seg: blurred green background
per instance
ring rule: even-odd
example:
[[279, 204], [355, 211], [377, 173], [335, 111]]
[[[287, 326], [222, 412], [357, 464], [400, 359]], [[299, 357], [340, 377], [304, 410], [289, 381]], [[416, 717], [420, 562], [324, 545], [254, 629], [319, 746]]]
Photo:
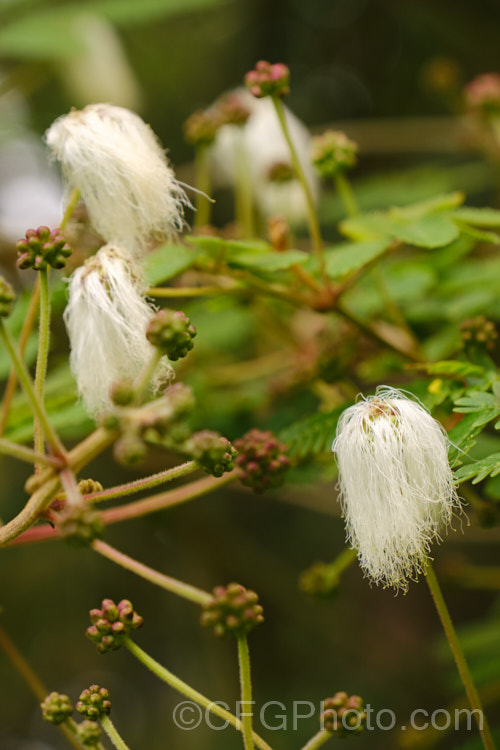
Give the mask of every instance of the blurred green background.
[[[24, 153], [12, 152], [12, 143], [21, 138], [35, 144], [56, 116], [99, 98], [136, 109], [161, 137], [180, 176], [190, 177], [191, 149], [183, 141], [181, 124], [193, 110], [209, 105], [222, 91], [237, 86], [258, 58], [287, 62], [293, 75], [289, 107], [316, 130], [334, 122], [361, 141], [359, 178], [370, 206], [391, 194], [391, 180], [382, 194], [384, 171], [403, 175], [408, 168], [422, 168], [418, 184], [411, 184], [418, 198], [435, 189], [465, 189], [474, 201], [496, 203], [497, 179], [468, 143], [455, 138], [461, 86], [480, 72], [499, 69], [498, 34], [500, 7], [492, 0], [469, 2], [406, 0], [277, 0], [273, 2], [241, 0], [107, 0], [71, 3], [36, 0], [2, 0], [0, 7], [0, 228], [3, 263], [10, 267], [14, 230], [8, 222], [13, 179], [29, 173]], [[340, 689], [361, 694], [373, 707], [394, 709], [401, 725], [415, 708], [444, 708], [462, 693], [445, 648], [439, 649], [440, 627], [425, 585], [413, 585], [405, 597], [370, 587], [355, 565], [345, 574], [339, 594], [329, 602], [313, 602], [298, 591], [297, 577], [316, 560], [332, 560], [344, 547], [344, 534], [332, 481], [274, 492], [261, 498], [239, 489], [220, 492], [150, 517], [111, 528], [105, 538], [120, 549], [165, 572], [208, 589], [234, 579], [259, 592], [267, 620], [250, 638], [256, 702], [283, 701], [290, 726], [286, 732], [263, 732], [275, 750], [300, 747], [316, 729], [315, 719], [302, 720], [295, 732], [292, 727], [293, 700], [319, 701]], [[242, 745], [237, 733], [175, 729], [171, 713], [179, 698], [122, 651], [100, 657], [84, 637], [88, 610], [106, 596], [131, 598], [146, 623], [137, 640], [145, 649], [197, 689], [234, 707], [237, 694], [237, 663], [234, 643], [216, 640], [199, 626], [197, 607], [157, 590], [91, 553], [53, 542], [1, 551], [1, 622], [48, 687], [75, 697], [94, 681], [111, 689], [114, 720], [131, 748], [233, 749]], [[66, 747], [63, 736], [41, 720], [37, 702], [0, 651], [0, 747], [4, 750], [41, 750]], [[477, 671], [490, 683], [500, 667], [500, 632], [494, 592], [464, 591], [450, 586], [445, 592], [456, 621], [470, 627], [483, 617], [490, 630], [489, 642], [472, 628], [467, 635]], [[435, 551], [436, 561], [460, 551], [476, 562], [494, 563], [500, 532], [466, 528]], [[9, 519], [25, 501], [20, 467], [2, 459], [2, 516]], [[399, 747], [405, 735], [396, 731], [370, 732], [350, 740], [361, 748]], [[105, 456], [91, 470], [106, 486], [123, 480], [123, 473]], [[41, 198], [36, 187], [20, 185], [16, 203], [23, 222], [23, 197], [29, 195], [34, 212]], [[440, 738], [441, 747], [457, 747], [470, 738], [466, 732]], [[50, 177], [56, 208], [60, 198], [56, 178]], [[378, 174], [376, 189], [368, 191], [373, 174]], [[160, 470], [160, 455], [147, 468]], [[497, 700], [490, 712], [500, 718]], [[36, 167], [46, 180], [45, 166]]]

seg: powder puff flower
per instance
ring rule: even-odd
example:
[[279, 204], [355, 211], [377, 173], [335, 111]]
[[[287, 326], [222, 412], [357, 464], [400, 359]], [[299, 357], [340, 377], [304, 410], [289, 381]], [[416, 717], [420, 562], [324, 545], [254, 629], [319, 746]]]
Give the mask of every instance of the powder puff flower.
[[[238, 149], [243, 149], [249, 171], [253, 197], [262, 214], [266, 217], [282, 215], [295, 226], [306, 221], [307, 207], [302, 186], [294, 176], [289, 148], [282, 131], [273, 103], [270, 98], [255, 99], [246, 92], [238, 92], [251, 114], [243, 128], [233, 125], [224, 125], [219, 129], [212, 150], [212, 162], [214, 183], [221, 187], [233, 187], [236, 180], [236, 161]], [[307, 128], [288, 108], [284, 107], [286, 121], [301, 164], [315, 199], [318, 193], [318, 181], [310, 160], [311, 137]], [[289, 172], [288, 179], [276, 179], [277, 172], [282, 176], [286, 166]]]
[[139, 116], [124, 108], [107, 104], [92, 104], [80, 111], [74, 110], [56, 120], [46, 133], [46, 141], [54, 156], [61, 164], [64, 178], [68, 189], [78, 188], [85, 203], [93, 227], [106, 241], [116, 243], [137, 255], [152, 238], [162, 239], [183, 228], [183, 207], [189, 202], [168, 164], [166, 156], [153, 131]]
[[376, 394], [346, 409], [340, 418], [332, 450], [336, 453], [339, 470], [340, 499], [345, 517], [348, 540], [357, 551], [361, 567], [374, 582], [406, 590], [410, 579], [414, 579], [423, 569], [431, 544], [450, 523], [454, 512], [460, 506], [447, 456], [447, 437], [441, 425], [419, 404], [393, 389], [380, 387]]
[[[145, 300], [137, 273], [131, 260], [123, 249], [113, 245], [106, 245], [72, 274], [69, 284], [69, 300], [64, 316], [71, 346], [70, 365], [76, 380], [79, 392], [89, 413], [95, 414], [111, 406], [110, 391], [113, 384], [120, 380], [135, 378], [155, 350], [145, 337], [146, 328], [154, 311]], [[171, 369], [166, 360], [162, 360], [157, 371], [158, 384], [170, 376]]]

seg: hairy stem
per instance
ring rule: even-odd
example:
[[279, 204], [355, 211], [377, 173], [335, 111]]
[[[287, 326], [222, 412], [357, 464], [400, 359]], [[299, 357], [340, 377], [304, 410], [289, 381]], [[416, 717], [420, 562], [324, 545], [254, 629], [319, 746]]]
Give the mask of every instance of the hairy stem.
[[57, 469], [64, 465], [61, 460], [55, 457], [39, 453], [28, 448], [22, 445], [19, 445], [0, 437], [0, 453], [11, 456], [25, 462], [32, 464], [38, 463], [53, 467]]
[[69, 197], [64, 214], [59, 227], [61, 231], [64, 231], [73, 213], [80, 198], [80, 191], [75, 187], [72, 191]]
[[83, 496], [85, 500], [93, 502], [99, 502], [129, 495], [164, 484], [192, 473], [200, 468], [196, 461], [189, 461], [183, 464], [163, 471], [145, 478], [136, 480], [110, 488], [92, 493]]
[[14, 343], [2, 320], [0, 320], [0, 338], [3, 342], [10, 356], [20, 382], [24, 390], [35, 416], [38, 420], [53, 451], [56, 456], [65, 457], [65, 450], [49, 420], [45, 411], [44, 407], [35, 391], [32, 381], [26, 366], [19, 356]]
[[179, 596], [202, 606], [208, 603], [212, 599], [210, 594], [196, 587], [178, 580], [174, 578], [163, 574], [126, 555], [100, 540], [95, 540], [92, 544], [93, 549], [103, 556], [126, 569], [147, 580], [151, 583]]
[[[40, 303], [39, 326], [38, 351], [36, 365], [34, 387], [35, 393], [39, 402], [43, 405], [44, 401], [44, 392], [47, 369], [50, 340], [50, 320], [51, 312], [48, 269], [47, 267], [39, 271], [40, 283]], [[38, 418], [35, 418], [34, 431], [34, 449], [39, 453], [44, 453], [44, 446], [43, 427]]]
[[[101, 517], [102, 522], [107, 525], [128, 520], [147, 515], [191, 500], [200, 497], [221, 487], [238, 478], [238, 472], [234, 471], [220, 478], [206, 477], [186, 485], [131, 503], [115, 508], [111, 508], [102, 512]], [[30, 529], [17, 538], [18, 534], [10, 535], [9, 541], [14, 544], [26, 544], [58, 538], [57, 531], [49, 526]], [[0, 527], [0, 547], [2, 543], [2, 533], [6, 527]]]
[[245, 750], [254, 750], [252, 723], [252, 716], [253, 712], [252, 703], [252, 690], [250, 666], [250, 661], [247, 636], [243, 635], [238, 637], [237, 641], [238, 645], [239, 673], [240, 679], [241, 701], [242, 712], [243, 740]]
[[289, 148], [295, 175], [301, 184], [303, 189], [307, 207], [309, 228], [311, 237], [322, 275], [325, 281], [328, 282], [326, 271], [321, 233], [311, 188], [304, 171], [293, 142], [290, 133], [286, 119], [285, 112], [281, 99], [273, 95], [272, 99], [283, 133]]
[[[181, 680], [151, 657], [131, 640], [127, 638], [123, 641], [127, 648], [137, 659], [160, 679], [182, 694], [191, 701], [198, 704], [234, 727], [239, 731], [243, 731], [242, 722], [235, 716], [220, 706], [217, 702], [213, 702]], [[255, 745], [263, 750], [271, 750], [269, 745], [254, 732], [252, 736]]]
[[[19, 357], [23, 359], [28, 340], [34, 326], [38, 310], [40, 297], [40, 279], [37, 273], [36, 281], [32, 293], [29, 305], [20, 335], [18, 345]], [[4, 394], [0, 422], [0, 436], [4, 434], [7, 426], [12, 401], [16, 388], [18, 380], [15, 368], [13, 368], [9, 375]]]
[[483, 743], [486, 750], [495, 750], [495, 746], [481, 700], [468, 665], [462, 648], [445, 602], [431, 563], [427, 562], [425, 573], [427, 582], [443, 627], [464, 686], [471, 707], [480, 732]]
[[117, 731], [109, 716], [103, 715], [99, 720], [102, 727], [115, 747], [119, 750], [129, 750], [129, 748], [120, 735]]

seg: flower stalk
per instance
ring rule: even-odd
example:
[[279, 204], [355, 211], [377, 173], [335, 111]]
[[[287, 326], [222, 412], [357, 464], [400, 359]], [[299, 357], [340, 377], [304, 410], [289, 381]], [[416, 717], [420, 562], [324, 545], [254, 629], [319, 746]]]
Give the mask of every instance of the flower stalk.
[[209, 602], [212, 599], [210, 594], [196, 587], [161, 573], [153, 569], [117, 550], [111, 546], [100, 540], [94, 540], [92, 546], [95, 551], [124, 568], [147, 580], [151, 583], [179, 596], [202, 606]]
[[[136, 644], [128, 637], [124, 639], [124, 644], [131, 653], [135, 657], [161, 680], [169, 685], [190, 700], [201, 706], [231, 725], [239, 731], [243, 730], [242, 722], [235, 716], [223, 708], [216, 702], [212, 701], [197, 691], [192, 688], [160, 664]], [[253, 732], [252, 739], [256, 746], [263, 750], [271, 750], [270, 746], [257, 734]]]
[[437, 611], [461, 678], [485, 748], [489, 750], [495, 750], [495, 745], [481, 699], [476, 687], [448, 609], [445, 602], [439, 583], [429, 560], [425, 569], [426, 580]]
[[254, 750], [253, 734], [252, 727], [252, 689], [248, 640], [246, 635], [242, 635], [237, 638], [239, 665], [239, 672], [241, 693], [242, 719], [242, 729], [244, 745], [245, 750]]
[[128, 746], [124, 741], [116, 729], [113, 723], [108, 715], [103, 714], [99, 720], [102, 727], [115, 747], [119, 750], [130, 750]]
[[[49, 286], [48, 266], [39, 271], [40, 281], [40, 300], [39, 329], [38, 350], [35, 375], [34, 387], [35, 393], [42, 406], [44, 402], [44, 391], [48, 360], [48, 356], [50, 341], [50, 324], [51, 310]], [[35, 452], [44, 453], [44, 444], [43, 429], [39, 419], [35, 417], [34, 434], [34, 442]]]
[[322, 729], [315, 734], [303, 747], [302, 750], [316, 750], [324, 745], [331, 737], [332, 733]]

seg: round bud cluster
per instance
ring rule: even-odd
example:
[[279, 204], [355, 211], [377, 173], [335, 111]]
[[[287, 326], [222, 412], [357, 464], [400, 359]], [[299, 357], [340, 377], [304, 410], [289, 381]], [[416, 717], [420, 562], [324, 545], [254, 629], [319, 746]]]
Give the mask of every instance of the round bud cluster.
[[101, 728], [97, 722], [90, 720], [85, 720], [77, 725], [77, 735], [80, 742], [87, 747], [94, 747], [99, 744], [101, 733]]
[[73, 546], [85, 546], [91, 544], [96, 538], [100, 538], [104, 532], [104, 527], [100, 513], [92, 508], [88, 503], [84, 502], [75, 505], [67, 504], [57, 518], [57, 529], [60, 536]]
[[70, 717], [73, 711], [73, 707], [69, 697], [66, 695], [55, 692], [51, 692], [43, 701], [41, 704], [42, 714], [44, 720], [55, 725], [60, 725]]
[[317, 562], [301, 574], [299, 581], [299, 586], [300, 590], [309, 595], [319, 598], [328, 598], [335, 595], [338, 591], [340, 583], [340, 576], [338, 570], [330, 564], [321, 562]]
[[237, 637], [245, 635], [264, 620], [262, 606], [258, 604], [258, 595], [254, 592], [237, 583], [231, 583], [227, 586], [219, 586], [213, 589], [212, 599], [205, 605], [201, 620], [202, 625], [212, 627], [216, 636], [221, 637], [227, 634], [231, 633]]
[[61, 269], [65, 267], [67, 258], [71, 255], [72, 250], [65, 240], [59, 228], [51, 231], [47, 226], [42, 226], [37, 229], [30, 229], [26, 231], [25, 239], [18, 241], [16, 246], [18, 257], [17, 264], [20, 269], [32, 268], [36, 270], [44, 270], [48, 265], [56, 269]]
[[198, 110], [191, 114], [183, 124], [183, 128], [185, 139], [188, 143], [197, 146], [206, 146], [211, 144], [215, 139], [218, 130], [221, 124], [220, 118], [216, 108], [211, 108], [204, 110]]
[[217, 433], [209, 430], [204, 430], [194, 434], [186, 441], [184, 446], [186, 451], [201, 465], [206, 472], [216, 477], [220, 477], [225, 473], [233, 470], [234, 466], [234, 462], [237, 452], [228, 440]]
[[287, 162], [276, 162], [271, 165], [267, 172], [267, 178], [269, 182], [280, 183], [285, 183], [295, 179], [296, 175], [293, 166]]
[[498, 334], [494, 323], [482, 315], [474, 318], [467, 319], [461, 323], [460, 327], [461, 337], [463, 348], [467, 350], [478, 349], [488, 350], [490, 351], [494, 349], [498, 338]]
[[242, 126], [246, 124], [251, 113], [250, 109], [247, 105], [243, 96], [237, 91], [233, 91], [222, 95], [217, 101], [215, 105], [218, 111], [221, 124], [230, 124], [238, 126]]
[[486, 73], [478, 76], [465, 86], [464, 95], [466, 105], [469, 110], [478, 114], [488, 116], [500, 115], [500, 75], [496, 73]]
[[125, 638], [132, 631], [142, 626], [143, 618], [135, 612], [131, 602], [127, 600], [122, 600], [116, 605], [112, 599], [104, 599], [101, 605], [101, 609], [91, 609], [90, 614], [92, 625], [87, 628], [86, 635], [96, 646], [98, 652], [103, 653], [119, 648]]
[[83, 690], [76, 705], [77, 711], [88, 719], [93, 720], [98, 720], [102, 715], [110, 713], [111, 707], [111, 702], [109, 699], [109, 692], [106, 688], [102, 688], [97, 685], [92, 685], [87, 689]]
[[138, 434], [128, 432], [116, 441], [113, 447], [113, 455], [117, 462], [125, 466], [131, 466], [139, 464], [145, 460], [147, 453], [147, 447], [145, 443]]
[[136, 394], [134, 387], [133, 382], [129, 380], [122, 380], [113, 384], [110, 391], [110, 397], [113, 404], [117, 406], [128, 406], [132, 404], [135, 398]]
[[364, 710], [364, 703], [361, 697], [356, 695], [350, 696], [344, 691], [336, 693], [333, 697], [327, 698], [323, 701], [324, 710], [321, 716], [321, 725], [326, 731], [338, 734], [340, 737], [344, 737], [361, 732], [366, 721], [366, 714]]
[[248, 72], [245, 76], [244, 82], [252, 95], [258, 98], [269, 96], [273, 96], [282, 97], [289, 94], [290, 72], [288, 67], [282, 63], [271, 64], [266, 61], [259, 61], [253, 70]]
[[290, 466], [290, 459], [285, 455], [288, 449], [286, 445], [278, 441], [271, 431], [263, 431], [254, 428], [241, 438], [235, 441], [235, 447], [239, 454], [236, 460], [236, 464], [241, 472], [240, 477], [243, 484], [251, 488], [257, 493], [261, 493], [268, 489], [277, 487], [284, 483], [286, 473]]
[[88, 478], [87, 479], [83, 479], [78, 482], [78, 488], [82, 496], [94, 493], [103, 491], [103, 485], [99, 481]]
[[7, 317], [11, 314], [13, 307], [15, 299], [15, 295], [13, 287], [0, 275], [0, 317]]
[[189, 318], [181, 311], [176, 311], [168, 309], [162, 309], [153, 316], [148, 325], [146, 332], [146, 336], [149, 342], [167, 356], [171, 361], [175, 361], [186, 356], [193, 347], [193, 339], [196, 335], [196, 329], [190, 322]]
[[312, 139], [311, 160], [322, 178], [329, 178], [346, 169], [351, 168], [356, 165], [358, 149], [358, 145], [347, 137], [344, 132], [329, 130], [323, 134]]

